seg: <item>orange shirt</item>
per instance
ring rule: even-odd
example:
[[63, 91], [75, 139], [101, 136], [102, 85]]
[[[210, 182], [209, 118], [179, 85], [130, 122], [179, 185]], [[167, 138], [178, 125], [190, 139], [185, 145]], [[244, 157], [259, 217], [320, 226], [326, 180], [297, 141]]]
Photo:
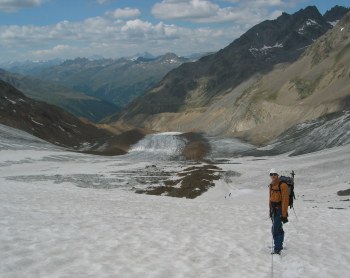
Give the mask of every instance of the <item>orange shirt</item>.
[[289, 189], [287, 184], [286, 183], [282, 183], [280, 187], [279, 185], [279, 181], [278, 181], [272, 185], [270, 185], [270, 194], [269, 198], [270, 204], [271, 207], [271, 202], [281, 202], [282, 204], [282, 217], [287, 217], [288, 215], [289, 195]]

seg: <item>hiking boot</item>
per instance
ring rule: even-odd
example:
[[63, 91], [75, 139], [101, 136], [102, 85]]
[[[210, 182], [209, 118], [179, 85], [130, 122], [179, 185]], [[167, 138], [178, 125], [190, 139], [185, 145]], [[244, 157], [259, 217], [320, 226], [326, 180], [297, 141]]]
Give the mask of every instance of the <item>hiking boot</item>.
[[282, 251], [283, 250], [275, 250], [270, 254], [275, 255], [273, 254], [280, 255], [281, 255]]

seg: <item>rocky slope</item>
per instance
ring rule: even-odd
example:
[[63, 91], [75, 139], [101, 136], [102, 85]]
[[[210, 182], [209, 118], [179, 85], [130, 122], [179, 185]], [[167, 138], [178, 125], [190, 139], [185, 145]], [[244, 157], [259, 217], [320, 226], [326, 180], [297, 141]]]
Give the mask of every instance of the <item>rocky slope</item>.
[[11, 127], [25, 131], [39, 138], [56, 145], [74, 150], [96, 154], [111, 155], [125, 154], [129, 147], [143, 137], [144, 133], [140, 130], [130, 130], [118, 135], [104, 129], [80, 120], [72, 115], [59, 108], [49, 104], [31, 99], [27, 97], [11, 85], [5, 82], [0, 80], [0, 123]]
[[61, 64], [44, 70], [37, 75], [41, 79], [61, 84], [72, 89], [83, 92], [89, 95], [115, 104], [119, 106], [124, 106], [137, 97], [143, 94], [157, 83], [171, 70], [181, 65], [182, 63], [190, 61], [190, 59], [183, 58], [171, 53], [155, 58], [146, 58], [140, 57], [136, 58], [122, 58], [117, 60], [109, 59], [90, 60], [85, 58], [79, 58], [72, 60], [68, 60]]
[[[342, 111], [346, 98], [349, 93], [349, 78], [347, 70], [350, 64], [349, 57], [349, 14], [333, 28], [328, 21], [342, 16], [347, 9], [336, 7], [322, 16], [315, 7], [309, 7], [292, 15], [285, 14], [273, 21], [266, 21], [254, 27], [228, 47], [216, 54], [202, 59], [198, 63], [186, 64], [168, 74], [157, 87], [131, 105], [123, 114], [121, 120], [158, 130], [201, 130], [213, 135], [237, 136], [259, 145], [266, 144], [291, 127], [301, 122], [313, 120], [333, 112]], [[215, 67], [213, 71], [222, 80], [215, 85], [207, 80], [216, 80], [207, 69]], [[215, 68], [221, 61], [227, 64], [226, 71], [221, 67]], [[205, 84], [199, 85], [199, 80], [205, 80]], [[328, 30], [326, 36], [320, 36]], [[229, 53], [237, 53], [230, 57]], [[307, 49], [309, 44], [313, 45]]]
[[78, 117], [81, 117], [96, 122], [111, 114], [119, 112], [120, 108], [113, 104], [85, 94], [66, 87], [59, 84], [55, 84], [51, 82], [44, 81], [34, 77], [13, 73], [0, 69], [0, 80], [7, 82], [23, 92], [26, 96], [55, 105], [69, 112]]
[[284, 132], [268, 146], [257, 151], [251, 151], [256, 155], [265, 155], [263, 154], [274, 155], [289, 152], [291, 156], [299, 155], [322, 150], [328, 148], [350, 144], [350, 106], [349, 108], [350, 101], [347, 99], [347, 106], [344, 111], [341, 111], [325, 115], [319, 118], [298, 124]]
[[304, 54], [300, 59], [291, 65], [277, 68], [246, 89], [244, 93], [230, 110], [228, 129], [230, 133], [234, 133], [256, 143], [264, 143], [280, 134], [293, 125], [307, 121], [311, 121], [332, 113], [340, 112], [339, 118], [349, 110], [350, 90], [350, 13], [348, 13], [334, 28], [315, 42]]

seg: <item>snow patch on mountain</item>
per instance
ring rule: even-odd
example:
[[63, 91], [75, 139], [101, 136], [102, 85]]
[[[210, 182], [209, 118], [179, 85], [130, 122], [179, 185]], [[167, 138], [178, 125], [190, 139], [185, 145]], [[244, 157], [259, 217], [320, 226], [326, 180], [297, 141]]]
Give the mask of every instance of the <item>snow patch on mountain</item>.
[[31, 121], [36, 124], [42, 126], [43, 126], [45, 125], [36, 121], [32, 118], [31, 117]]
[[310, 26], [322, 26], [319, 23], [312, 19], [308, 19], [298, 30], [298, 33], [302, 35], [304, 34], [306, 28]]
[[339, 22], [339, 20], [334, 21], [330, 22], [332, 21], [328, 21], [328, 23], [332, 25], [333, 27], [337, 25]]
[[248, 50], [255, 56], [255, 54], [261, 52], [259, 53], [263, 53], [266, 54], [269, 50], [277, 48], [282, 48], [284, 47], [282, 43], [280, 43], [276, 42], [275, 45], [270, 45], [272, 46], [266, 45], [264, 43], [263, 47], [260, 48], [252, 47]]
[[16, 103], [17, 102], [10, 99], [5, 96], [3, 97], [12, 104], [15, 105]]

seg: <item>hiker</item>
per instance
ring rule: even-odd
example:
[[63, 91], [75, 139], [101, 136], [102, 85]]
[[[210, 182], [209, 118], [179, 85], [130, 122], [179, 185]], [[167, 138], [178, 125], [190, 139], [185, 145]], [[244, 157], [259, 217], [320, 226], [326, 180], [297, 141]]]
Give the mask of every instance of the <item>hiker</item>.
[[276, 169], [271, 169], [270, 171], [271, 183], [269, 187], [269, 199], [270, 217], [272, 221], [272, 232], [274, 243], [274, 249], [273, 254], [280, 254], [283, 247], [284, 236], [283, 223], [287, 223], [288, 219], [289, 191], [288, 185], [284, 182], [280, 183], [279, 179], [279, 175]]

